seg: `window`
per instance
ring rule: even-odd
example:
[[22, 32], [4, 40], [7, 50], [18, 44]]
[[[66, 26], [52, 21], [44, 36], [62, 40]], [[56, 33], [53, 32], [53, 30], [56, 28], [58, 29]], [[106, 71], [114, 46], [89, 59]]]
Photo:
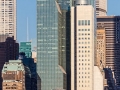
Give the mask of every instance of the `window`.
[[82, 20], [82, 25], [84, 25], [84, 20]]
[[90, 20], [88, 20], [88, 25], [90, 25]]
[[81, 20], [79, 20], [78, 23], [79, 27], [81, 24]]
[[87, 25], [87, 20], [85, 20], [85, 25]]

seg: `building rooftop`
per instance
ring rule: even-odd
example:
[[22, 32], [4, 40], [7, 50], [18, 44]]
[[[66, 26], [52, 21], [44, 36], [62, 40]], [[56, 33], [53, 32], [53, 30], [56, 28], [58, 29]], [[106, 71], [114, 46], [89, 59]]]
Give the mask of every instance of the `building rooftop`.
[[3, 67], [2, 72], [3, 73], [7, 71], [20, 71], [18, 70], [23, 71], [24, 71], [24, 65], [23, 65], [21, 60], [9, 60], [9, 62], [6, 62]]

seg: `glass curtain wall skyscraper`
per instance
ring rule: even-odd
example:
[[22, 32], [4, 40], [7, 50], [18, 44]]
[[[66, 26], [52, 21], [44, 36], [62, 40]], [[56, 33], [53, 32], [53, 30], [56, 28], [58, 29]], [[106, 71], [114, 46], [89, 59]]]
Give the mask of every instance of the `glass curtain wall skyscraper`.
[[[65, 25], [63, 26], [64, 19], [63, 9], [65, 10], [69, 10], [68, 9], [66, 5], [70, 6], [69, 5], [69, 2], [68, 2], [64, 0], [64, 2], [60, 0], [44, 0], [46, 1], [41, 0], [37, 0], [37, 72], [41, 80], [40, 79], [41, 83], [42, 84], [37, 87], [42, 89], [41, 90], [66, 90], [67, 86], [66, 85], [66, 65], [66, 30]], [[39, 90], [41, 89], [37, 89]]]

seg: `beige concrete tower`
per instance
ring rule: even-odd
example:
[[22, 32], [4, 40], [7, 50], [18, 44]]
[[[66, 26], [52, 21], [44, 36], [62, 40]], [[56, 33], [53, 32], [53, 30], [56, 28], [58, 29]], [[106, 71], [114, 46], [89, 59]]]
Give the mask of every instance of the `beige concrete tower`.
[[[95, 29], [94, 22], [95, 24], [94, 8], [89, 1], [90, 0], [78, 0], [77, 2], [76, 0], [76, 5], [72, 7], [71, 8], [71, 90], [94, 90], [94, 73], [94, 66], [95, 54], [94, 50], [95, 46], [94, 43], [95, 33]], [[92, 3], [92, 0], [91, 1]]]
[[96, 0], [96, 15], [99, 16], [106, 16], [107, 14], [107, 0]]
[[15, 41], [16, 39], [16, 0], [0, 0], [0, 34], [7, 34], [11, 36], [14, 36]]

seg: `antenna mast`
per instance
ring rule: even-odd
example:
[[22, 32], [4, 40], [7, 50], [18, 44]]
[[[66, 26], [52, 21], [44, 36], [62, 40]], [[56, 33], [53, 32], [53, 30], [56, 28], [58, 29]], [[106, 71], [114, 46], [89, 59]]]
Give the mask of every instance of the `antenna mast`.
[[29, 40], [29, 36], [28, 25], [28, 16], [27, 18], [27, 43]]

